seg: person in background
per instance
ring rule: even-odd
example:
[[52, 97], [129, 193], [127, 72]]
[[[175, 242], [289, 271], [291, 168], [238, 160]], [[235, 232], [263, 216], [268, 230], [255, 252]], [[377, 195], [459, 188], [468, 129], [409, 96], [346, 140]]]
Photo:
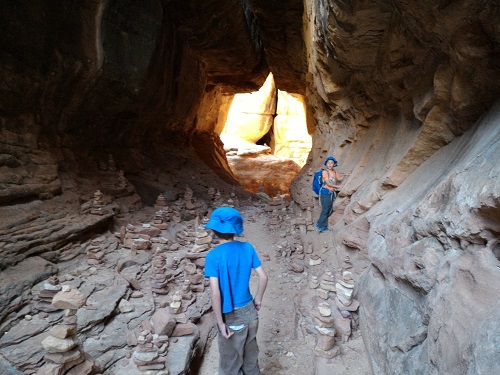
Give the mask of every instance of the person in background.
[[[218, 329], [219, 361], [219, 375], [256, 375], [260, 374], [258, 359], [259, 350], [256, 337], [258, 328], [258, 312], [262, 305], [262, 300], [267, 284], [268, 279], [257, 253], [252, 245], [247, 242], [235, 241], [233, 236], [243, 234], [243, 220], [241, 215], [236, 209], [228, 207], [220, 207], [213, 211], [209, 221], [205, 227], [212, 230], [220, 240], [220, 244], [207, 254], [205, 264], [205, 277], [210, 280], [212, 308], [215, 316]], [[259, 281], [254, 299], [250, 293], [249, 283], [252, 269], [256, 271]]]
[[327, 168], [322, 173], [322, 186], [319, 193], [319, 198], [321, 209], [321, 213], [315, 227], [320, 233], [323, 232], [328, 231], [328, 219], [333, 212], [333, 207], [334, 201], [340, 188], [340, 183], [344, 180], [335, 169], [338, 165], [337, 160], [332, 156], [328, 156], [325, 160], [324, 164]]

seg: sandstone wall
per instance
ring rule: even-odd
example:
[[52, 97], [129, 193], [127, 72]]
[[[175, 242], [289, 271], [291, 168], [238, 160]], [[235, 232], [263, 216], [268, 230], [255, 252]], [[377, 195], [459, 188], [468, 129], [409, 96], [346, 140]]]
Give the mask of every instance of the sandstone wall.
[[499, 48], [500, 35], [494, 24], [500, 8], [492, 2], [409, 2], [396, 1], [306, 1], [305, 34], [308, 62], [307, 99], [317, 126], [308, 163], [293, 183], [292, 196], [304, 207], [311, 205], [311, 170], [317, 170], [327, 155], [333, 154], [340, 162], [339, 171], [352, 173], [342, 188], [331, 223], [336, 234], [335, 244], [339, 252], [362, 258], [366, 256], [372, 265], [362, 275], [357, 293], [362, 303], [362, 321], [365, 342], [375, 374], [410, 373], [440, 374], [449, 373], [485, 374], [498, 371], [498, 361], [493, 360], [498, 326], [489, 319], [497, 315], [498, 253], [499, 200], [497, 159], [500, 151], [498, 105], [492, 106], [499, 97], [499, 67], [495, 61]]

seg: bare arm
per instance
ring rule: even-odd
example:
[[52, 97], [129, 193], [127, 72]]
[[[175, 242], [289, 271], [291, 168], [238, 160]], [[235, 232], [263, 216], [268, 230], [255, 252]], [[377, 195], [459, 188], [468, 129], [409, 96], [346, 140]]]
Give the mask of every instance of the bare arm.
[[262, 303], [262, 299], [266, 289], [267, 285], [268, 279], [267, 275], [262, 266], [259, 266], [259, 267], [255, 269], [259, 278], [257, 292], [254, 299], [254, 304], [257, 310], [260, 310]]
[[235, 332], [230, 331], [226, 325], [223, 320], [222, 313], [221, 300], [221, 296], [219, 286], [219, 282], [218, 278], [214, 277], [210, 277], [211, 295], [212, 308], [216, 317], [218, 327], [220, 332], [226, 339], [232, 336]]
[[[323, 171], [322, 177], [325, 184], [326, 185], [332, 188], [340, 188], [340, 185], [336, 184], [336, 179], [338, 177], [340, 177], [337, 172], [334, 172], [334, 176], [335, 178], [331, 179], [330, 178], [329, 174], [327, 171]], [[343, 180], [338, 180], [341, 181]]]

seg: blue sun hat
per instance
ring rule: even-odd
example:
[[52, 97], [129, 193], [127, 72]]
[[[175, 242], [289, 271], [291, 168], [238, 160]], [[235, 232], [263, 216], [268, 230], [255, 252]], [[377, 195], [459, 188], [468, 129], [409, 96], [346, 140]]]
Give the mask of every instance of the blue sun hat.
[[205, 228], [214, 230], [220, 233], [227, 234], [232, 234], [241, 235], [243, 232], [243, 219], [240, 213], [236, 209], [229, 207], [221, 207], [214, 210], [211, 215], [209, 222], [205, 226]]
[[328, 156], [325, 160], [324, 163], [325, 167], [326, 165], [329, 160], [333, 160], [334, 162], [334, 167], [337, 167], [338, 165], [338, 163], [336, 159], [332, 156]]

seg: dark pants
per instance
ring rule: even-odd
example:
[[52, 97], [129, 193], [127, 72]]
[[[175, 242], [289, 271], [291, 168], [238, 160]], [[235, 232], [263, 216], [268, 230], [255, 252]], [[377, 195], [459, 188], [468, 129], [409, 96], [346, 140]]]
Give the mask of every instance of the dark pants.
[[336, 194], [331, 193], [329, 194], [319, 194], [319, 198], [321, 207], [321, 213], [316, 225], [319, 228], [328, 228], [328, 219], [333, 212], [333, 205], [335, 198]]
[[260, 370], [258, 360], [259, 351], [256, 337], [259, 323], [257, 310], [255, 308], [253, 301], [250, 303], [229, 313], [223, 315], [224, 321], [227, 326], [237, 326], [244, 325], [244, 328], [237, 331], [228, 339], [224, 338], [219, 332], [218, 336], [219, 354], [219, 375], [260, 375]]

